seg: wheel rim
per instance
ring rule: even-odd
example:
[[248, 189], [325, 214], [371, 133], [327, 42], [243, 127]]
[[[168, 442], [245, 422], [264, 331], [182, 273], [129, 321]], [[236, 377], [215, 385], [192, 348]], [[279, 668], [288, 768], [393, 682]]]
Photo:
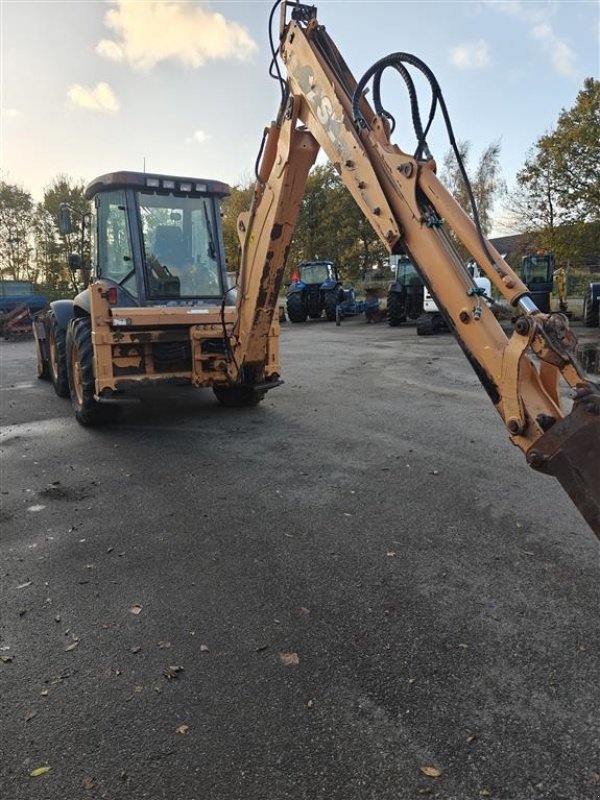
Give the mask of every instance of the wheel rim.
[[58, 357], [56, 339], [53, 331], [51, 329], [48, 333], [49, 351], [49, 359], [52, 378], [55, 383], [58, 379]]
[[81, 369], [78, 350], [76, 346], [73, 346], [71, 353], [71, 369], [73, 388], [79, 406], [83, 404], [83, 389], [81, 375]]

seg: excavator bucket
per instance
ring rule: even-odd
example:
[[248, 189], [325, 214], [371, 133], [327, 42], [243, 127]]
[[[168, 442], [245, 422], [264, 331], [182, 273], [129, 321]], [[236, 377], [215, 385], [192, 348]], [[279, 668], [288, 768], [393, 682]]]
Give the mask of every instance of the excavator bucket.
[[557, 478], [596, 535], [600, 538], [600, 396], [594, 392], [576, 401], [572, 412], [554, 425], [541, 437], [535, 443], [526, 458], [533, 468]]

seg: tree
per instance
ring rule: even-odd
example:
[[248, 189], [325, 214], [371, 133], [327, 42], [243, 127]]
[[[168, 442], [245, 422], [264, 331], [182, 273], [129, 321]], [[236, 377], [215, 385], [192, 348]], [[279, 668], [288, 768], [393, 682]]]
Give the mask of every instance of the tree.
[[35, 279], [35, 269], [31, 258], [32, 254], [31, 239], [30, 235], [33, 215], [33, 201], [31, 195], [19, 186], [0, 181], [0, 273], [2, 277], [16, 280], [25, 279], [31, 280]]
[[[505, 183], [502, 177], [500, 162], [501, 145], [500, 141], [490, 143], [481, 154], [477, 166], [473, 172], [468, 169], [471, 155], [471, 143], [467, 141], [458, 141], [457, 148], [471, 186], [478, 212], [479, 218], [484, 235], [488, 236], [492, 226], [492, 215], [494, 204], [499, 195], [505, 191]], [[442, 182], [469, 216], [472, 216], [472, 209], [465, 182], [460, 170], [457, 158], [453, 150], [449, 150], [444, 156], [441, 177]]]
[[517, 174], [517, 187], [510, 195], [508, 209], [523, 230], [535, 232], [538, 246], [553, 251], [560, 262], [577, 258], [577, 241], [582, 240], [582, 226], [600, 222], [600, 81], [587, 77], [582, 90], [578, 94], [573, 108], [561, 111], [555, 129], [539, 137], [528, 155], [523, 167]]
[[[84, 196], [84, 185], [68, 176], [60, 174], [45, 188], [43, 201], [37, 205], [33, 222], [33, 228], [36, 251], [36, 260], [42, 282], [50, 292], [64, 293], [69, 291], [70, 285], [68, 269], [68, 258], [71, 253], [79, 253], [85, 261], [90, 258], [88, 237], [84, 243], [82, 252], [81, 226], [83, 215], [89, 211], [89, 206]], [[75, 232], [65, 235], [61, 234], [58, 227], [59, 208], [64, 204], [68, 205], [71, 211]]]

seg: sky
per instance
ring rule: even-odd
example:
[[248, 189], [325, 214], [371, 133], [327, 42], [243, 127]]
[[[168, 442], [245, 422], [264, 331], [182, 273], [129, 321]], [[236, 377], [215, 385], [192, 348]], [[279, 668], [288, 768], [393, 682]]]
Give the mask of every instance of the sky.
[[[275, 116], [279, 100], [279, 86], [269, 78], [268, 16], [273, 2], [259, 0], [0, 0], [1, 58], [1, 121], [0, 166], [3, 180], [20, 185], [39, 200], [53, 178], [62, 173], [87, 182], [99, 174], [126, 169], [217, 179], [236, 185], [251, 177], [263, 130]], [[562, 109], [571, 108], [586, 76], [600, 76], [600, 4], [595, 0], [361, 0], [316, 0], [319, 23], [324, 24], [357, 79], [378, 59], [397, 50], [414, 54], [428, 64], [441, 85], [457, 139], [470, 141], [474, 160], [492, 142], [500, 140], [502, 172], [510, 188], [537, 138], [553, 128]], [[386, 77], [382, 102], [396, 117], [395, 143], [410, 153], [415, 143], [403, 82]], [[428, 140], [439, 163], [449, 145], [440, 115]], [[430, 108], [427, 84], [417, 83], [423, 109]]]

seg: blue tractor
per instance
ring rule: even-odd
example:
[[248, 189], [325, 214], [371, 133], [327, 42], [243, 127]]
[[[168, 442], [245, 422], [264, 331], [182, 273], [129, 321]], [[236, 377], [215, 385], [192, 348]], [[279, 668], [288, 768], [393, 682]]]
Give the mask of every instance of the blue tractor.
[[333, 261], [306, 261], [299, 264], [287, 291], [287, 314], [290, 321], [294, 323], [305, 322], [307, 318], [314, 319], [321, 319], [324, 310], [328, 321], [335, 321], [338, 299], [342, 284]]

